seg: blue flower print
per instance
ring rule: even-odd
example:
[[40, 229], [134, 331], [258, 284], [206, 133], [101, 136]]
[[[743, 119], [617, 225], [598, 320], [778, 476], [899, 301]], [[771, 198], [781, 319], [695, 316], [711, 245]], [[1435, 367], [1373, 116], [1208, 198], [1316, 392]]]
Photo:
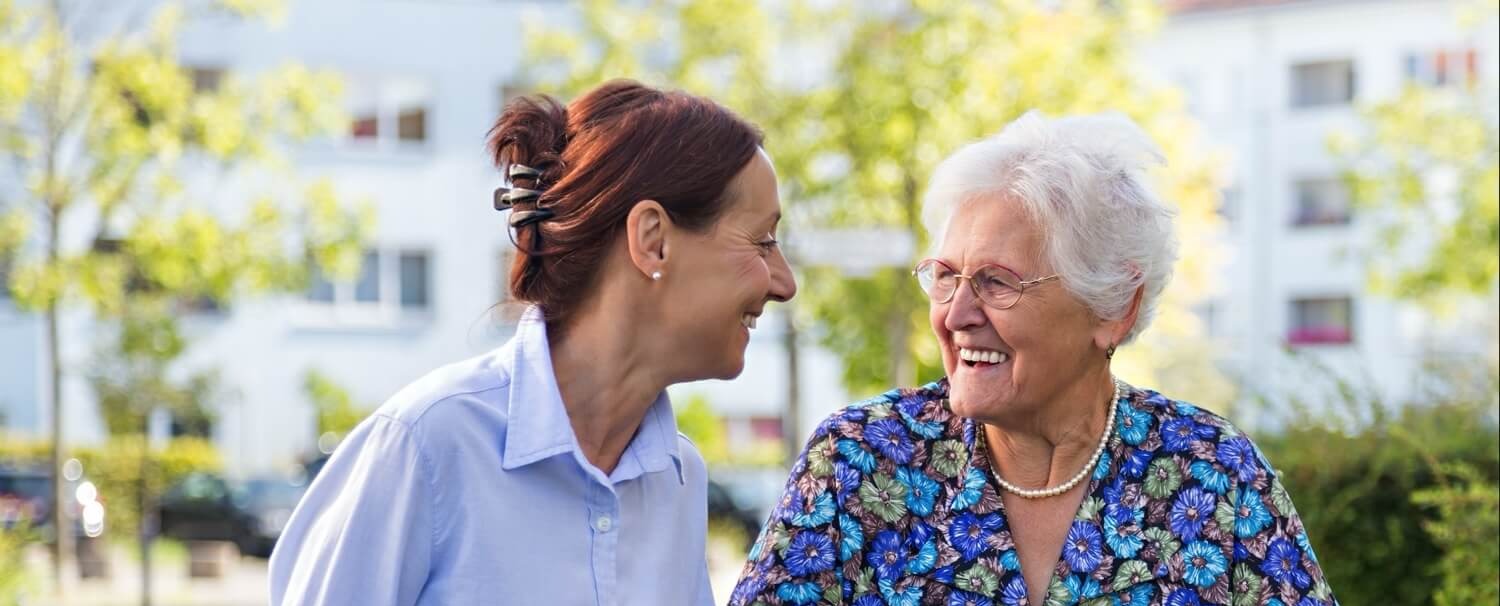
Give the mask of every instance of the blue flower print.
[[821, 597], [822, 590], [816, 582], [793, 582], [784, 584], [778, 587], [777, 594], [781, 599], [792, 604], [800, 605], [813, 603]]
[[940, 488], [939, 484], [919, 470], [908, 467], [898, 468], [896, 479], [907, 488], [906, 504], [910, 512], [919, 516], [926, 516], [932, 514], [937, 494]]
[[1182, 553], [1184, 564], [1184, 578], [1190, 583], [1199, 587], [1207, 587], [1213, 585], [1228, 569], [1228, 561], [1219, 547], [1212, 543], [1205, 541], [1195, 541], [1188, 544]]
[[832, 569], [835, 559], [832, 541], [825, 533], [809, 530], [804, 530], [797, 533], [792, 539], [783, 558], [789, 571], [798, 576], [805, 576]]
[[1216, 500], [1214, 496], [1194, 487], [1179, 492], [1177, 498], [1170, 511], [1168, 524], [1172, 532], [1184, 541], [1195, 539], [1206, 522], [1211, 518], [1215, 508]]
[[851, 465], [864, 474], [870, 474], [875, 470], [877, 463], [873, 455], [862, 447], [855, 441], [843, 438], [836, 443], [836, 449], [839, 455]]
[[1254, 479], [1259, 468], [1258, 456], [1255, 454], [1253, 445], [1246, 439], [1242, 437], [1236, 437], [1224, 441], [1219, 444], [1216, 451], [1216, 456], [1220, 464], [1236, 474], [1240, 481], [1248, 483]]
[[1063, 547], [1063, 558], [1074, 571], [1081, 572], [1092, 572], [1101, 563], [1103, 556], [1101, 542], [1102, 538], [1099, 528], [1094, 523], [1082, 520], [1076, 520], [1072, 524]]
[[1119, 434], [1125, 443], [1134, 446], [1140, 445], [1150, 433], [1152, 426], [1153, 418], [1150, 413], [1140, 410], [1129, 404], [1123, 402], [1117, 406], [1117, 425]]
[[840, 543], [840, 561], [847, 561], [863, 548], [863, 532], [859, 522], [853, 515], [841, 514], [838, 519], [841, 538]]
[[1302, 568], [1301, 563], [1300, 551], [1293, 543], [1283, 538], [1277, 538], [1272, 540], [1268, 547], [1261, 569], [1267, 576], [1282, 584], [1290, 584], [1300, 589], [1306, 589], [1311, 583], [1309, 576]]
[[878, 579], [887, 580], [893, 580], [897, 578], [904, 572], [907, 558], [900, 534], [893, 530], [885, 530], [880, 532], [872, 542], [866, 558], [869, 565], [874, 568]]
[[1235, 536], [1241, 539], [1249, 539], [1264, 529], [1272, 522], [1272, 518], [1259, 493], [1252, 489], [1247, 488], [1239, 499], [1234, 526]]
[[898, 419], [886, 418], [871, 423], [865, 427], [865, 438], [867, 442], [875, 447], [883, 456], [900, 465], [905, 465], [909, 463], [914, 453], [914, 445], [910, 436]]
[[1212, 463], [1200, 459], [1191, 463], [1189, 467], [1189, 474], [1206, 490], [1221, 495], [1226, 493], [1230, 485], [1230, 480], [1228, 476], [1217, 469]]

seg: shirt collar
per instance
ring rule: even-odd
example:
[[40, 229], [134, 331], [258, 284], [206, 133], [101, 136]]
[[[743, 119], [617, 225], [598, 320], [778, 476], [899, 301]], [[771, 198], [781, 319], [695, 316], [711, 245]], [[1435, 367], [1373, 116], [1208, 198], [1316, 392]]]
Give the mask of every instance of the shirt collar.
[[[580, 451], [563, 403], [552, 366], [545, 322], [540, 308], [534, 306], [526, 310], [518, 324], [509, 359], [504, 362], [509, 367], [508, 420], [502, 463], [504, 469], [511, 470], [563, 453], [573, 452], [581, 463], [586, 461]], [[651, 405], [611, 477], [614, 482], [624, 481], [644, 473], [661, 472], [674, 465], [679, 482], [685, 483], [674, 415], [668, 395], [663, 391]]]

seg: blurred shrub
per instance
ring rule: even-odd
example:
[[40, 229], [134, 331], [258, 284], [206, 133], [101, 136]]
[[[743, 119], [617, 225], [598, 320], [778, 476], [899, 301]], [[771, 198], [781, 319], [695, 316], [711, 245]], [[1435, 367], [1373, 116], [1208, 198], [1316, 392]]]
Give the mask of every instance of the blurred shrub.
[[674, 414], [677, 427], [682, 434], [688, 437], [709, 465], [718, 465], [727, 462], [730, 455], [727, 440], [726, 431], [723, 418], [715, 412], [706, 397], [699, 395], [693, 395], [677, 406]]
[[12, 606], [20, 603], [20, 594], [27, 589], [28, 571], [25, 560], [25, 546], [35, 540], [35, 535], [25, 522], [10, 528], [0, 525], [0, 606]]
[[1437, 516], [1423, 524], [1443, 554], [1437, 565], [1443, 579], [1434, 596], [1434, 602], [1440, 606], [1500, 603], [1500, 582], [1495, 578], [1500, 571], [1500, 496], [1492, 475], [1487, 478], [1482, 470], [1464, 463], [1450, 463], [1442, 467], [1445, 481], [1441, 487], [1422, 490], [1415, 494], [1413, 499], [1417, 504], [1437, 509]]
[[368, 415], [368, 411], [356, 406], [348, 390], [320, 371], [315, 369], [304, 372], [303, 385], [304, 393], [308, 396], [316, 411], [317, 431], [319, 435], [331, 434], [340, 439], [354, 428]]
[[679, 431], [690, 439], [710, 467], [784, 467], [782, 442], [773, 440], [763, 440], [731, 447], [723, 416], [717, 413], [707, 398], [700, 394], [695, 394], [676, 404], [674, 414]]
[[[82, 462], [85, 479], [94, 483], [106, 511], [106, 534], [111, 537], [132, 540], [139, 536], [142, 469], [143, 457], [147, 451], [145, 438], [141, 436], [115, 436], [103, 445], [74, 448], [70, 454]], [[221, 471], [223, 462], [213, 443], [201, 438], [185, 437], [170, 440], [162, 450], [151, 454], [146, 486], [157, 496], [189, 473], [200, 471]], [[45, 441], [6, 440], [0, 444], [0, 461], [39, 466], [48, 465], [49, 447]]]
[[[86, 476], [97, 486], [107, 512], [107, 535], [118, 538], [136, 538], [140, 532], [140, 492], [146, 441], [142, 436], [120, 436], [112, 438], [101, 448], [79, 448], [73, 454], [82, 461]], [[222, 459], [212, 443], [202, 438], [175, 438], [161, 450], [152, 454], [145, 487], [158, 497], [171, 485], [190, 473], [198, 471], [221, 471]]]
[[1285, 432], [1256, 440], [1281, 475], [1305, 523], [1319, 561], [1342, 604], [1493, 604], [1498, 590], [1496, 497], [1500, 494], [1500, 438], [1493, 399], [1412, 402], [1391, 413], [1379, 402], [1343, 385], [1337, 390], [1353, 403], [1344, 412], [1365, 420], [1349, 430], [1351, 423], [1308, 417], [1289, 424]]

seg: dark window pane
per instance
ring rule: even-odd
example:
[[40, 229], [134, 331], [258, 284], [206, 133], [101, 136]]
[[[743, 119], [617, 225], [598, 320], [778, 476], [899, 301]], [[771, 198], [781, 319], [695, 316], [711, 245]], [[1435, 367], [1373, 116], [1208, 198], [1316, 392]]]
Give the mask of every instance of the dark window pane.
[[378, 122], [375, 115], [371, 114], [369, 115], [357, 116], [352, 120], [351, 127], [351, 137], [358, 139], [372, 139], [378, 137]]
[[428, 257], [426, 253], [407, 252], [400, 255], [400, 276], [401, 306], [407, 308], [426, 308], [429, 302]]
[[224, 70], [219, 68], [205, 67], [196, 67], [190, 69], [190, 76], [192, 80], [194, 91], [200, 93], [217, 91], [221, 84], [224, 74]]
[[401, 111], [398, 115], [398, 138], [403, 141], [424, 141], [426, 137], [426, 114], [424, 108], [412, 108]]
[[334, 285], [326, 279], [320, 268], [313, 264], [310, 270], [309, 288], [307, 294], [307, 299], [314, 302], [331, 303], [334, 301]]
[[1291, 325], [1288, 335], [1288, 341], [1293, 344], [1301, 345], [1316, 344], [1345, 344], [1353, 341], [1352, 323], [1353, 317], [1352, 300], [1348, 297], [1299, 298], [1292, 302], [1291, 317]]
[[1353, 100], [1355, 89], [1355, 77], [1354, 66], [1350, 60], [1307, 63], [1292, 66], [1292, 103], [1294, 107], [1310, 107], [1345, 104]]
[[359, 279], [355, 287], [355, 302], [379, 302], [380, 294], [380, 271], [378, 254], [374, 251], [366, 251], [361, 263]]
[[0, 256], [0, 300], [11, 298], [11, 293], [9, 284], [14, 260], [6, 256]]
[[1313, 225], [1336, 225], [1350, 223], [1350, 202], [1345, 185], [1341, 180], [1334, 178], [1299, 179], [1294, 185], [1294, 192], [1296, 199], [1296, 207], [1293, 223], [1298, 226]]

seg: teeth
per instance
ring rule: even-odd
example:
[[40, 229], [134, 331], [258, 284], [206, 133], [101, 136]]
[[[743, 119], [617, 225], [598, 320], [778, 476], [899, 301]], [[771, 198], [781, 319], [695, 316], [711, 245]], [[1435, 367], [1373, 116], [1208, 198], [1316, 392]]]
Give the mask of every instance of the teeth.
[[1008, 360], [1009, 356], [1002, 352], [994, 351], [976, 350], [964, 348], [960, 348], [959, 352], [961, 360], [972, 362], [980, 362], [994, 364], [1002, 363]]
[[748, 329], [755, 329], [757, 322], [757, 317], [752, 314], [746, 314], [742, 316], [742, 325]]

